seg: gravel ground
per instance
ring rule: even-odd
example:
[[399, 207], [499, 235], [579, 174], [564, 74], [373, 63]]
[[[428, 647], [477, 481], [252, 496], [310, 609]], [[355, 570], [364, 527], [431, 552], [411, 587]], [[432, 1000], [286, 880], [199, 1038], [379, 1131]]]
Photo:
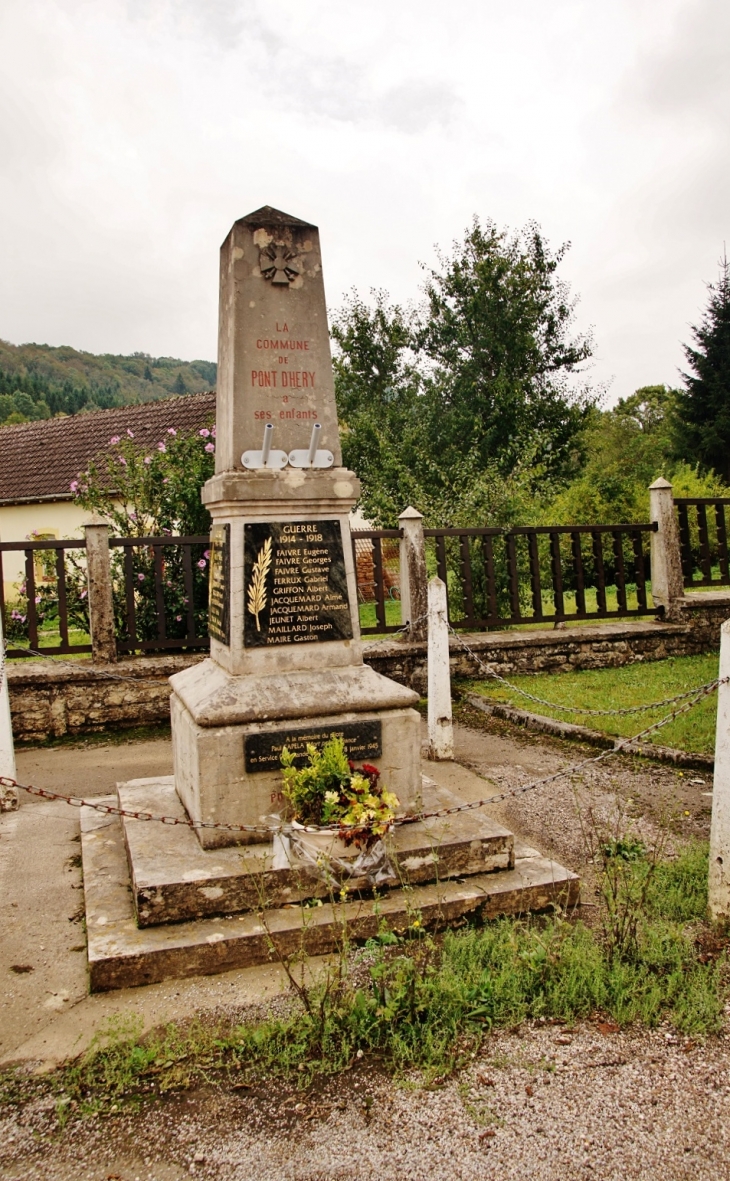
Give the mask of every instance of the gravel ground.
[[[70, 1122], [59, 1132], [53, 1108], [41, 1103], [19, 1110], [0, 1108], [0, 1177], [22, 1181], [174, 1181], [191, 1177], [221, 1181], [402, 1181], [409, 1178], [445, 1181], [493, 1178], [568, 1181], [585, 1178], [730, 1181], [730, 1039], [726, 1035], [697, 1044], [665, 1030], [621, 1032], [596, 1021], [569, 1031], [562, 1026], [525, 1024], [518, 1030], [493, 1034], [471, 1066], [439, 1087], [424, 1089], [415, 1078], [406, 1084], [387, 1079], [364, 1058], [352, 1071], [303, 1093], [276, 1083], [258, 1090], [210, 1088], [171, 1096], [135, 1114]], [[624, 814], [650, 839], [670, 817], [671, 839], [708, 835], [711, 799], [705, 777], [622, 756], [592, 765], [572, 782], [564, 780], [502, 804], [493, 813], [526, 839], [576, 870], [586, 868], [584, 820], [590, 808], [607, 823]], [[594, 752], [552, 739], [527, 737], [494, 719], [473, 718], [460, 707], [456, 732], [457, 758], [500, 789], [519, 785]]]
[[488, 1178], [574, 1181], [585, 1178], [720, 1181], [730, 1177], [730, 1045], [725, 1037], [702, 1046], [661, 1031], [620, 1034], [596, 1023], [568, 1032], [559, 1026], [523, 1026], [518, 1032], [493, 1034], [481, 1055], [460, 1076], [433, 1090], [397, 1085], [373, 1073], [366, 1063], [308, 1094], [275, 1087], [260, 1092], [211, 1090], [175, 1096], [132, 1117], [116, 1116], [69, 1124], [60, 1136], [51, 1134], [51, 1113], [27, 1109], [21, 1120], [5, 1118], [0, 1123], [0, 1166], [3, 1178], [32, 1181], [173, 1181], [185, 1177], [237, 1181], [464, 1181]]
[[[509, 828], [576, 871], [584, 870], [588, 857], [586, 838], [591, 811], [601, 825], [637, 828], [648, 841], [669, 837], [670, 849], [674, 839], [709, 838], [712, 786], [711, 776], [654, 763], [642, 758], [620, 755], [592, 763], [574, 776], [560, 779], [490, 809]], [[461, 705], [457, 710], [456, 740], [458, 761], [487, 778], [499, 792], [519, 786], [586, 758], [596, 759], [597, 749], [541, 736], [539, 741], [510, 725]]]

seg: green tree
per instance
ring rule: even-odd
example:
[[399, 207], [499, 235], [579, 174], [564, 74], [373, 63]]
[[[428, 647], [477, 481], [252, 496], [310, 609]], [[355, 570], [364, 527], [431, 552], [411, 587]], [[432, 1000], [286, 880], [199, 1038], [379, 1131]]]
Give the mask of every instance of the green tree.
[[174, 393], [178, 395], [183, 395], [187, 393], [187, 387], [183, 378], [182, 373], [178, 373], [176, 380], [172, 388]]
[[712, 476], [703, 476], [690, 466], [676, 458], [676, 413], [681, 391], [659, 385], [641, 388], [606, 411], [593, 410], [589, 417], [584, 436], [586, 460], [582, 470], [571, 483], [543, 506], [540, 516], [545, 523], [582, 524], [647, 521], [649, 516], [649, 485], [660, 475], [672, 480], [675, 496], [708, 496], [726, 494], [722, 482]]
[[213, 423], [194, 434], [179, 433], [171, 427], [154, 447], [141, 447], [130, 433], [111, 438], [108, 453], [93, 462], [70, 486], [81, 506], [105, 517], [119, 536], [160, 536], [166, 533], [189, 535], [208, 534], [210, 526], [210, 516], [200, 499], [202, 485], [214, 472], [215, 427]]
[[424, 453], [420, 414], [421, 377], [413, 353], [413, 316], [398, 305], [390, 305], [385, 291], [372, 291], [373, 306], [367, 304], [353, 291], [333, 318], [332, 335], [335, 345], [333, 363], [344, 463], [358, 473], [363, 485], [362, 506], [370, 520], [392, 524], [408, 502], [423, 502], [423, 476], [429, 460]]
[[589, 337], [568, 337], [574, 309], [566, 286], [554, 274], [566, 248], [552, 253], [534, 224], [512, 238], [488, 221], [483, 229], [476, 218], [461, 244], [456, 244], [451, 258], [440, 257], [441, 271], [429, 271], [425, 305], [412, 311], [389, 304], [386, 292], [374, 291], [369, 305], [353, 292], [334, 319], [335, 381], [345, 460], [358, 474], [363, 484], [362, 507], [369, 519], [390, 526], [410, 501], [434, 524], [505, 524], [514, 519], [511, 497], [523, 503], [533, 487], [544, 491], [579, 465], [582, 429], [595, 398], [588, 388], [574, 389], [575, 376], [592, 351]]
[[36, 404], [30, 394], [20, 390], [16, 390], [13, 395], [13, 400], [16, 411], [27, 419], [33, 419], [37, 417], [36, 412]]
[[684, 346], [685, 355], [692, 373], [683, 375], [687, 386], [678, 399], [679, 451], [686, 460], [715, 470], [726, 482], [730, 482], [730, 264], [725, 255], [720, 263], [718, 283], [708, 285], [709, 296], [707, 308], [700, 323], [691, 330], [696, 347]]
[[[215, 425], [192, 434], [180, 434], [171, 427], [153, 448], [142, 448], [130, 433], [111, 438], [108, 452], [72, 482], [71, 488], [80, 504], [108, 519], [115, 534], [126, 537], [209, 534], [210, 516], [200, 500], [201, 487], [214, 471]], [[154, 548], [141, 544], [131, 549], [133, 568], [132, 593], [134, 600], [137, 638], [153, 639], [158, 635], [157, 595], [161, 589], [164, 605], [166, 633], [169, 638], [186, 636], [189, 614], [192, 609], [197, 635], [204, 631], [207, 618], [207, 578], [210, 553], [207, 542], [191, 547], [191, 569], [185, 569], [183, 548], [175, 545], [161, 547], [161, 586], [155, 590], [159, 573]], [[128, 589], [123, 551], [115, 546], [111, 552], [113, 598], [117, 639], [128, 639], [127, 624]], [[192, 573], [192, 600], [188, 596], [189, 574]]]
[[575, 448], [589, 411], [597, 399], [589, 386], [576, 381], [593, 351], [590, 334], [571, 335], [576, 300], [571, 299], [568, 285], [555, 274], [568, 248], [565, 244], [553, 253], [535, 222], [512, 236], [489, 219], [482, 225], [476, 216], [463, 241], [454, 244], [451, 256], [439, 256], [440, 270], [429, 270], [426, 286], [428, 310], [418, 333], [418, 349], [430, 365], [427, 394], [432, 445], [438, 447], [446, 464], [473, 450], [484, 467], [494, 463], [505, 476], [521, 466], [527, 454], [547, 472], [561, 476], [575, 464]]

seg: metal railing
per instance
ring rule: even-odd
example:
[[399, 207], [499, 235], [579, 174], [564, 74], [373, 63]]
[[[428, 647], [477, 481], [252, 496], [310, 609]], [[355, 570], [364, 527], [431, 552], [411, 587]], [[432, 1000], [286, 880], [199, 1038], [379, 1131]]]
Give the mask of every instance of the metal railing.
[[[424, 529], [427, 575], [438, 574], [446, 584], [451, 626], [476, 631], [507, 626], [652, 615], [660, 610], [651, 604], [648, 591], [650, 523], [597, 526]], [[117, 652], [121, 654], [205, 650], [210, 646], [207, 631], [209, 538], [199, 535], [109, 539], [111, 582]], [[0, 543], [0, 605], [6, 627], [9, 657], [91, 653], [84, 540], [48, 540]], [[400, 529], [353, 530], [352, 540], [362, 635], [388, 634], [401, 630]], [[698, 549], [687, 543], [687, 563], [698, 554], [704, 585], [721, 585], [729, 570], [723, 511], [718, 547], [719, 579], [713, 574], [713, 538], [707, 535], [705, 505], [730, 502], [694, 501], [678, 503], [684, 538], [691, 539], [686, 503], [698, 505]], [[24, 553], [24, 581], [14, 588], [15, 599], [8, 603], [2, 568], [3, 554], [15, 551]]]
[[[400, 547], [401, 529], [382, 529], [377, 530], [353, 530], [351, 535], [356, 574], [358, 598], [361, 609], [361, 634], [379, 634], [395, 632], [402, 628], [399, 609], [390, 605], [400, 602]], [[374, 616], [373, 624], [368, 622], [368, 617], [371, 612]], [[368, 604], [372, 604], [372, 612], [367, 611]]]
[[[208, 535], [129, 538], [110, 538], [110, 573], [115, 620], [116, 647], [119, 653], [208, 649], [207, 618]], [[10, 659], [91, 653], [89, 613], [84, 540], [52, 539], [47, 540], [0, 543], [0, 603]], [[9, 588], [3, 570], [3, 554], [15, 552], [24, 553], [24, 575]]]
[[[681, 560], [685, 587], [730, 585], [730, 573], [728, 557], [726, 506], [730, 505], [730, 498], [717, 497], [713, 498], [692, 497], [675, 499], [679, 525]], [[708, 507], [714, 511], [708, 518]]]
[[[91, 653], [92, 647], [86, 639], [89, 633], [84, 553], [86, 546], [85, 540], [61, 539], [0, 543], [0, 609], [4, 622], [8, 657], [21, 658], [32, 654], [29, 650], [46, 655], [61, 655]], [[15, 584], [12, 600], [8, 602], [3, 567], [3, 553], [20, 553], [24, 555], [23, 575], [20, 584]], [[74, 631], [84, 637], [83, 642], [72, 642], [69, 634]], [[58, 643], [44, 643], [44, 637], [58, 636]], [[75, 560], [68, 551], [82, 551], [81, 557]]]
[[109, 538], [110, 549], [120, 551], [121, 563], [116, 564], [112, 554], [112, 579], [118, 653], [208, 649], [207, 614], [209, 539], [207, 535], [171, 537]]
[[658, 609], [649, 603], [647, 588], [649, 577], [649, 547], [645, 543], [657, 526], [653, 524], [624, 524], [620, 525], [517, 527], [507, 530], [492, 527], [425, 529], [428, 567], [446, 583], [450, 623], [456, 628], [479, 630], [512, 625], [654, 615]]

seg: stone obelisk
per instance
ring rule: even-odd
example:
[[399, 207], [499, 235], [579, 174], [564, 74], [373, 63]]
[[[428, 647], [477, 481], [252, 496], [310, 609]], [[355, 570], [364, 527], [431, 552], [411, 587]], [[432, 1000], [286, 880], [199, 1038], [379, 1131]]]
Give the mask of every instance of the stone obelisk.
[[[404, 809], [417, 806], [420, 789], [420, 735], [415, 693], [363, 665], [349, 514], [359, 495], [358, 478], [342, 467], [318, 228], [266, 206], [235, 223], [221, 248], [216, 471], [202, 491], [211, 516], [210, 659], [170, 678], [176, 791], [193, 820], [258, 825], [279, 808], [281, 747], [303, 754], [308, 741], [322, 744], [333, 732], [342, 736], [352, 762], [375, 762]], [[239, 842], [242, 835], [204, 828], [198, 832], [205, 847]]]

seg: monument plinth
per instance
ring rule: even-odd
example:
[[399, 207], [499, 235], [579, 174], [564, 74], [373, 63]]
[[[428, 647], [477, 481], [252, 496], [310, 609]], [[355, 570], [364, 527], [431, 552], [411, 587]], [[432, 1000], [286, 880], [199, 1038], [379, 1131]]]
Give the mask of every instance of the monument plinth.
[[[419, 719], [413, 707], [418, 695], [363, 666], [355, 569], [348, 517], [359, 495], [359, 480], [342, 466], [318, 229], [307, 223], [267, 207], [236, 221], [221, 249], [216, 471], [202, 492], [211, 517], [210, 659], [173, 677], [171, 708], [176, 789], [190, 816], [197, 821], [258, 825], [279, 806], [280, 768], [272, 753], [310, 737], [320, 742], [333, 733], [342, 734], [354, 762], [377, 758], [385, 782], [407, 808], [416, 807], [420, 796]], [[204, 847], [240, 842], [237, 834], [198, 829]]]

